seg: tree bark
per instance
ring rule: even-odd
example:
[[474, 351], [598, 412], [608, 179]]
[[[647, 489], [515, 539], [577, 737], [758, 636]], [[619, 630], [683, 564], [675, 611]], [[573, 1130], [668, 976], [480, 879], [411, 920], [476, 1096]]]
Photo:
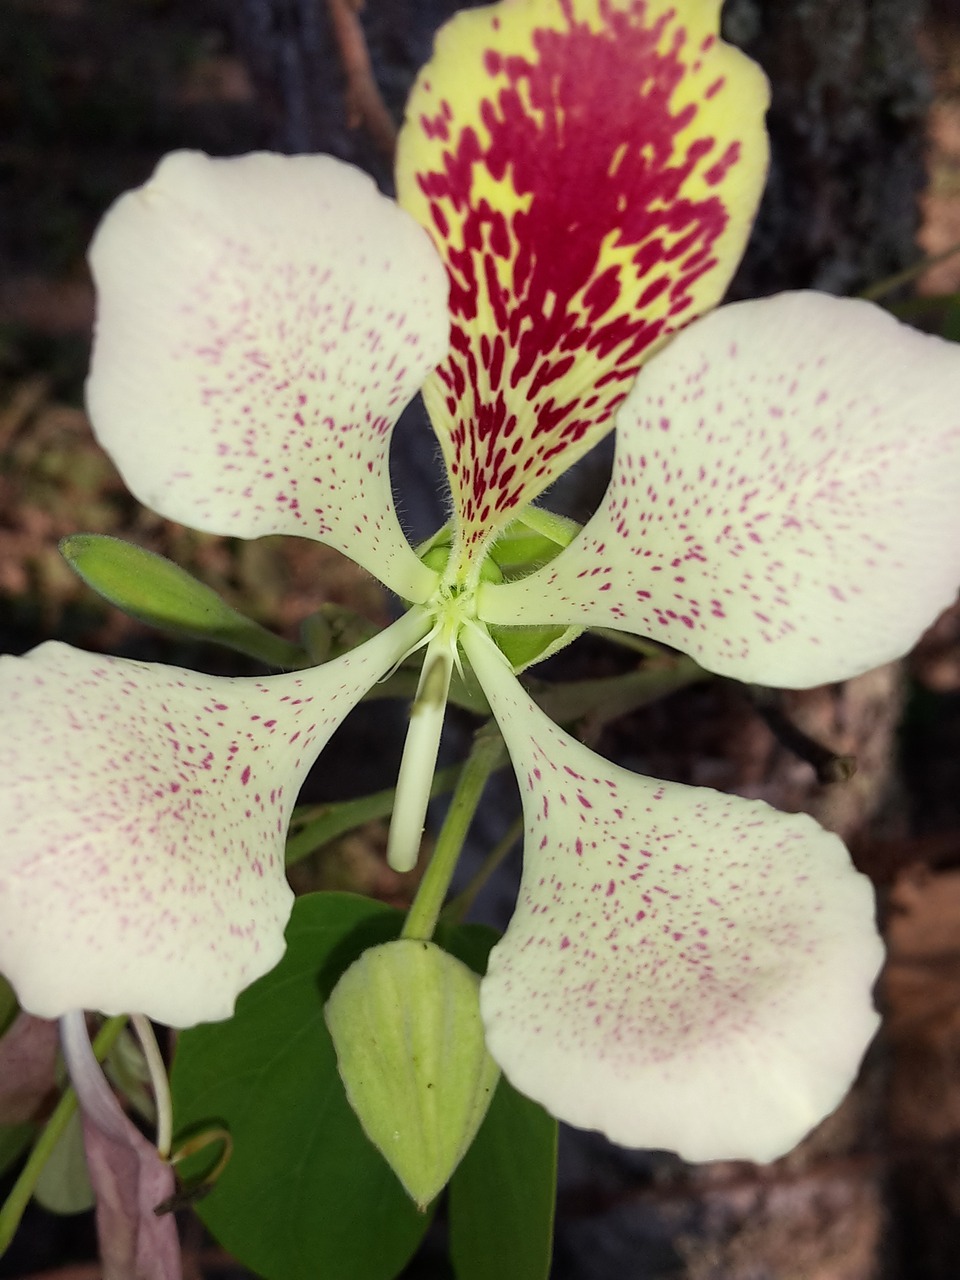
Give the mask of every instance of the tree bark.
[[897, 271], [916, 257], [917, 198], [924, 181], [923, 129], [931, 98], [930, 77], [918, 49], [918, 30], [925, 11], [923, 0], [729, 0], [724, 11], [724, 34], [763, 66], [772, 82], [773, 96], [768, 121], [772, 145], [771, 173], [750, 251], [735, 285], [738, 296], [758, 296], [786, 288], [814, 288], [850, 294]]

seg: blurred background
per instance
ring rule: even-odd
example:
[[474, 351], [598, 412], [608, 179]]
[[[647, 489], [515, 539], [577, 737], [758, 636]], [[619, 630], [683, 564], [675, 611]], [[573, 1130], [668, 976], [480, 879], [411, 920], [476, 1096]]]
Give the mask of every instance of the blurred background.
[[[300, 621], [323, 603], [341, 604], [380, 624], [392, 608], [375, 583], [336, 553], [298, 539], [228, 540], [196, 534], [139, 508], [91, 437], [81, 398], [94, 308], [84, 251], [101, 213], [121, 191], [145, 181], [162, 153], [184, 146], [227, 155], [259, 148], [330, 152], [366, 167], [389, 190], [392, 134], [415, 70], [429, 55], [434, 30], [459, 5], [450, 0], [370, 0], [358, 15], [351, 0], [0, 0], [0, 651], [18, 653], [51, 636], [90, 648], [228, 673], [247, 671], [241, 659], [158, 636], [101, 603], [71, 573], [57, 552], [58, 538], [80, 530], [125, 536], [187, 567], [260, 622], [293, 636]], [[727, 1163], [691, 1169], [669, 1156], [618, 1152], [596, 1136], [563, 1134], [555, 1277], [568, 1280], [954, 1280], [960, 1273], [960, 610], [951, 610], [908, 660], [841, 686], [782, 696], [775, 708], [829, 750], [858, 756], [858, 773], [847, 783], [822, 786], [739, 688], [717, 682], [687, 690], [592, 735], [591, 746], [633, 768], [809, 810], [844, 837], [877, 886], [891, 957], [878, 994], [886, 1021], [851, 1098], [800, 1149], [769, 1168]], [[960, 5], [912, 0], [728, 0], [724, 32], [764, 65], [773, 82], [773, 165], [768, 192], [734, 297], [808, 286], [848, 295], [870, 290], [960, 241]], [[393, 784], [405, 718], [379, 706], [345, 725], [337, 771], [307, 783], [312, 799], [355, 794]], [[54, 1219], [36, 1210], [0, 1266], [0, 1277], [98, 1277], [90, 1214]], [[302, 887], [345, 884], [401, 902], [411, 886], [385, 869], [382, 827], [373, 825], [327, 849], [302, 872]], [[393, 446], [403, 514], [417, 537], [432, 531], [444, 512], [432, 445], [419, 408], [413, 406]], [[917, 323], [960, 338], [960, 258], [957, 254], [884, 291], [883, 300]], [[578, 676], [614, 673], [636, 659], [587, 638], [566, 652], [563, 671]], [[245, 1275], [187, 1220], [187, 1276]], [[584, 466], [565, 500], [582, 515], [599, 496], [604, 463]], [[516, 860], [484, 905], [491, 920], [508, 909], [518, 869]], [[410, 1276], [444, 1276], [441, 1239], [411, 1266]], [[492, 832], [514, 802], [506, 782], [487, 816]]]

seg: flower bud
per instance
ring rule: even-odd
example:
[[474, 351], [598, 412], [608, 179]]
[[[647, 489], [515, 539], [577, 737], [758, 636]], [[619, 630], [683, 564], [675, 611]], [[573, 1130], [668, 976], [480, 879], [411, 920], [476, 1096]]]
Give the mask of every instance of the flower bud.
[[343, 974], [324, 1009], [347, 1096], [368, 1138], [383, 1155], [412, 1199], [423, 1210], [445, 1185], [469, 1147], [485, 1115], [500, 1073], [486, 1049], [478, 1002], [479, 978], [469, 968], [431, 942], [402, 939], [369, 949]]

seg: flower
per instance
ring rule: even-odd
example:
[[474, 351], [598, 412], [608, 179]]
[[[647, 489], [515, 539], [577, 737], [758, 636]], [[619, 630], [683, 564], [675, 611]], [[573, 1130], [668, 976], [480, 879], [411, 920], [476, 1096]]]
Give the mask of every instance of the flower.
[[[27, 1008], [49, 1017], [74, 1007], [139, 1011], [178, 1026], [229, 1015], [236, 993], [277, 961], [291, 898], [283, 878], [283, 833], [301, 778], [332, 732], [373, 683], [418, 645], [426, 654], [399, 783], [390, 856], [406, 866], [418, 841], [451, 671], [463, 655], [479, 680], [508, 747], [522, 792], [527, 837], [518, 907], [480, 988], [489, 1049], [510, 1080], [560, 1117], [629, 1145], [670, 1147], [691, 1159], [777, 1156], [841, 1100], [877, 1023], [869, 993], [881, 955], [869, 884], [852, 869], [841, 842], [811, 821], [755, 802], [639, 777], [602, 760], [545, 718], [516, 679], [491, 627], [600, 625], [653, 634], [725, 676], [801, 687], [844, 678], [903, 653], [951, 597], [959, 577], [960, 359], [952, 346], [907, 330], [868, 304], [797, 293], [702, 314], [719, 302], [747, 236], [766, 168], [765, 83], [756, 66], [717, 39], [717, 0], [586, 0], [506, 0], [453, 19], [413, 90], [398, 156], [399, 209], [353, 169], [325, 157], [173, 155], [108, 213], [91, 250], [100, 308], [88, 398], [94, 429], [136, 496], [163, 515], [221, 535], [295, 533], [337, 546], [410, 604], [401, 621], [347, 655], [309, 672], [237, 681], [95, 656], [54, 644], [0, 664], [3, 699], [0, 961]], [[601, 508], [568, 547], [531, 576], [504, 582], [490, 554], [497, 535], [617, 421], [617, 452]], [[388, 456], [394, 422], [420, 385], [445, 458], [453, 506], [449, 555], [420, 559], [403, 536], [389, 485]]]

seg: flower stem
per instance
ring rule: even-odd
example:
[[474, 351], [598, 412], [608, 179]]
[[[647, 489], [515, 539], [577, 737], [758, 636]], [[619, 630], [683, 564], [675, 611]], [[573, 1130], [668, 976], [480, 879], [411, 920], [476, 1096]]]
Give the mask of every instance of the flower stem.
[[509, 854], [523, 835], [524, 821], [523, 816], [518, 816], [500, 841], [496, 844], [465, 888], [443, 908], [442, 917], [445, 922], [452, 924], [460, 924], [474, 903], [476, 897], [489, 880], [494, 872]]
[[438, 835], [434, 851], [404, 925], [401, 937], [429, 940], [432, 936], [468, 830], [489, 777], [506, 762], [506, 751], [498, 732], [491, 725], [485, 725], [477, 733], [469, 756], [464, 765], [445, 820]]
[[[36, 1142], [21, 1172], [0, 1211], [0, 1257], [5, 1252], [11, 1242], [43, 1169], [77, 1108], [77, 1096], [73, 1087], [67, 1087]], [[93, 1052], [98, 1061], [102, 1061], [116, 1042], [127, 1021], [127, 1017], [122, 1015], [106, 1020], [93, 1044]]]

